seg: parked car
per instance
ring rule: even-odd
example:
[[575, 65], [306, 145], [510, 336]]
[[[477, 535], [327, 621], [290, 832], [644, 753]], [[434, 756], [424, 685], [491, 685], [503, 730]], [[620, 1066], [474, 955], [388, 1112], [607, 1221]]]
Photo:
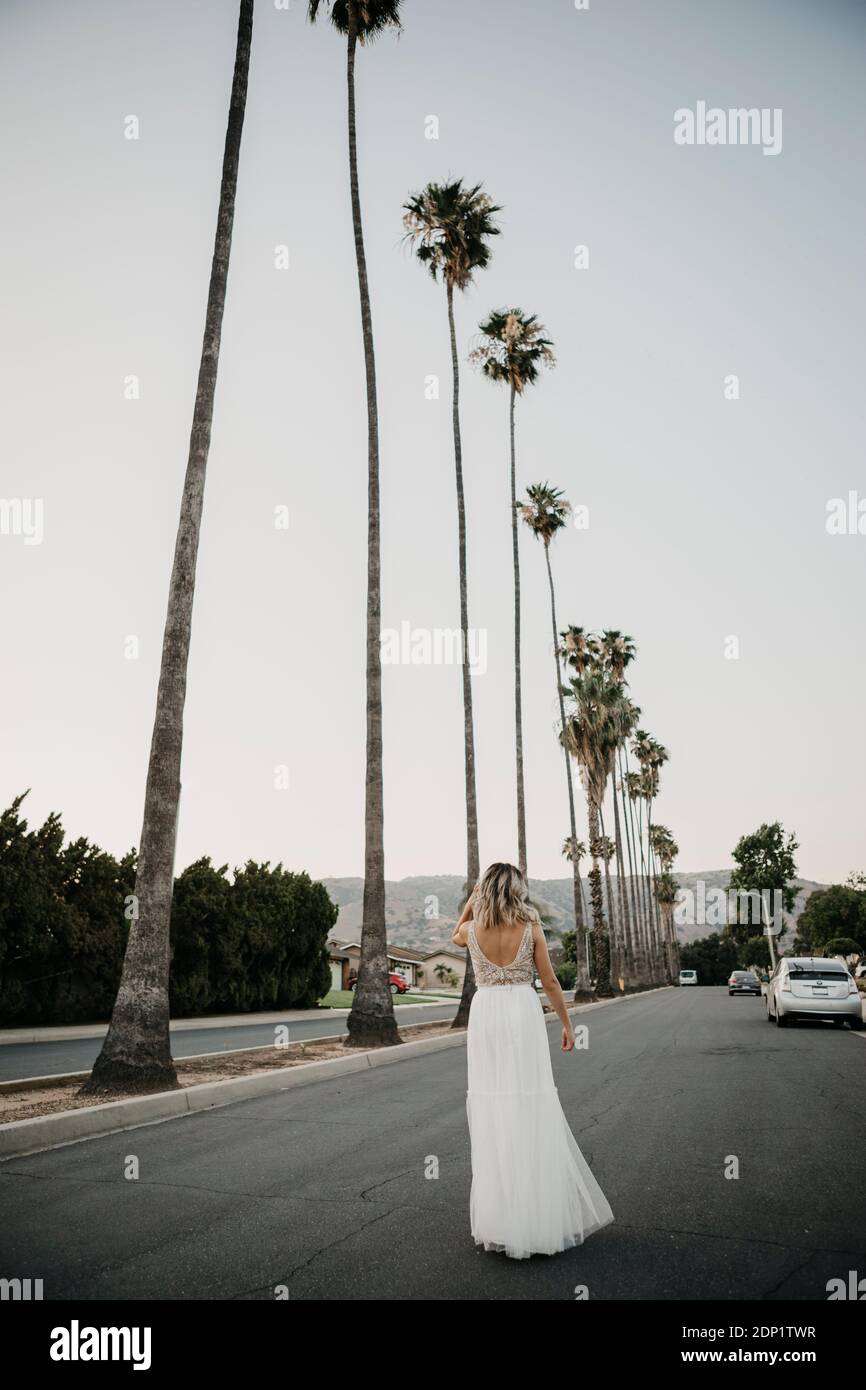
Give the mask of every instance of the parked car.
[[696, 970], [681, 970], [679, 973], [679, 982], [680, 986], [689, 985], [697, 985], [698, 982]]
[[[395, 973], [389, 973], [389, 984], [392, 994], [403, 994], [409, 991], [409, 986], [405, 979], [400, 975]], [[357, 982], [357, 976], [349, 980], [349, 989], [354, 992]]]
[[736, 994], [752, 994], [760, 996], [761, 992], [761, 982], [753, 971], [739, 970], [734, 970], [728, 981], [729, 996]]
[[767, 1020], [783, 1027], [799, 1018], [830, 1019], [838, 1028], [848, 1022], [853, 1031], [862, 1031], [863, 1024], [861, 1003], [862, 997], [851, 974], [839, 960], [824, 958], [791, 958], [784, 957], [778, 963], [770, 979], [767, 990]]

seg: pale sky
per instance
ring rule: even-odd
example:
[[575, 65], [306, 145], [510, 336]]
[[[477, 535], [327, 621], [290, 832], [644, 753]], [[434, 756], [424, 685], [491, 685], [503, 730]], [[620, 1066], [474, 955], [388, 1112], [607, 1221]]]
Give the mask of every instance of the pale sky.
[[[405, 0], [403, 33], [360, 54], [357, 67], [360, 170], [380, 388], [384, 627], [453, 628], [459, 623], [448, 343], [444, 296], [401, 245], [401, 205], [409, 192], [452, 174], [483, 183], [504, 212], [491, 267], [458, 303], [472, 624], [487, 636], [487, 670], [474, 679], [481, 860], [515, 859], [507, 397], [465, 363], [479, 320], [504, 304], [537, 313], [556, 344], [557, 365], [518, 407], [518, 487], [547, 478], [589, 511], [589, 530], [562, 533], [553, 550], [560, 623], [624, 629], [638, 644], [630, 685], [647, 729], [671, 750], [656, 814], [678, 840], [682, 871], [727, 867], [738, 836], [777, 817], [798, 836], [801, 875], [833, 881], [866, 864], [862, 831], [865, 535], [828, 535], [827, 502], [866, 492], [863, 451], [865, 193], [862, 172], [865, 6], [840, 1], [593, 0], [585, 13], [568, 0]], [[57, 809], [67, 829], [120, 853], [139, 839], [164, 613], [201, 343], [238, 13], [235, 0], [4, 1], [0, 9], [2, 140], [2, 499], [42, 499], [43, 543], [0, 534], [4, 731], [0, 799], [28, 788], [31, 824]], [[366, 434], [362, 354], [346, 170], [344, 45], [326, 23], [310, 29], [298, 0], [285, 12], [258, 0], [195, 605], [177, 861], [268, 859], [321, 876], [359, 874], [363, 865]], [[460, 668], [455, 665], [384, 668], [386, 876], [465, 870]], [[540, 878], [566, 874], [559, 847], [568, 831], [543, 554], [527, 533], [521, 539], [529, 872]], [[783, 149], [675, 144], [674, 111], [697, 104], [782, 110]], [[274, 269], [274, 247], [289, 246], [289, 270]], [[575, 246], [589, 246], [589, 269], [574, 269]], [[727, 375], [739, 376], [740, 399], [724, 399]], [[124, 399], [124, 379], [135, 374], [141, 399]], [[425, 399], [427, 376], [440, 376], [440, 399]], [[274, 789], [276, 766], [289, 767], [288, 790]], [[288, 531], [273, 527], [281, 503], [291, 510]], [[140, 139], [123, 137], [128, 116], [139, 117]], [[724, 659], [728, 637], [739, 639], [739, 660]]]

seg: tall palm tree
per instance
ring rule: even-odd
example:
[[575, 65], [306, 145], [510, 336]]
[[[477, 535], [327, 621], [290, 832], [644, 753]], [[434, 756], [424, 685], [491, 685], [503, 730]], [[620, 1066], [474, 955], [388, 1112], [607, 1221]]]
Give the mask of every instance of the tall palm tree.
[[611, 744], [616, 739], [615, 710], [620, 697], [620, 687], [608, 680], [603, 670], [597, 667], [571, 679], [569, 693], [574, 706], [569, 711], [562, 737], [577, 762], [586, 797], [589, 828], [589, 851], [592, 862], [590, 885], [593, 924], [592, 928], [597, 992], [601, 997], [612, 994], [610, 979], [610, 945], [605, 921], [600, 862], [606, 848], [600, 829], [600, 812], [609, 773]]
[[179, 1084], [171, 1054], [169, 1027], [169, 936], [180, 785], [184, 709], [196, 568], [233, 227], [241, 139], [245, 111], [253, 19], [253, 0], [241, 0], [205, 326], [187, 463], [169, 591], [135, 887], [137, 917], [131, 921], [119, 987], [107, 1034], [84, 1091], [91, 1094], [121, 1089], [154, 1090], [175, 1088]]
[[[624, 785], [629, 804], [633, 828], [637, 897], [641, 920], [643, 942], [647, 966], [648, 983], [654, 983], [657, 960], [651, 916], [647, 896], [648, 870], [644, 836], [644, 808], [646, 801], [647, 785], [643, 773], [628, 770], [625, 774]], [[624, 754], [627, 766], [628, 752], [626, 747]]]
[[633, 735], [631, 750], [638, 763], [639, 768], [634, 785], [639, 813], [639, 826], [641, 834], [641, 849], [645, 899], [649, 921], [651, 938], [654, 942], [657, 962], [659, 945], [653, 904], [649, 838], [650, 822], [650, 806], [652, 795], [650, 764], [651, 754], [651, 737], [645, 730], [638, 728]]
[[671, 984], [675, 978], [678, 968], [678, 950], [673, 922], [673, 908], [677, 897], [678, 886], [671, 872], [673, 862], [678, 852], [678, 847], [667, 827], [653, 823], [650, 833], [652, 847], [658, 858], [661, 871], [656, 883], [656, 898], [662, 910], [664, 933], [664, 940], [668, 977]]
[[[561, 491], [548, 483], [531, 485], [527, 490], [528, 501], [520, 506], [520, 514], [536, 538], [542, 540], [549, 584], [557, 692], [560, 712], [560, 728], [564, 728], [566, 719], [555, 598], [555, 589], [550, 558], [550, 545], [557, 533], [567, 525], [572, 509]], [[576, 928], [576, 941], [584, 944], [584, 949], [577, 949], [576, 996], [591, 993], [587, 957], [586, 959], [584, 919], [578, 855], [569, 854], [573, 871], [574, 908]], [[564, 751], [570, 822], [570, 844], [578, 845], [571, 759], [568, 750], [564, 746]]]
[[629, 869], [626, 899], [632, 932], [635, 973], [638, 984], [645, 987], [650, 981], [649, 956], [645, 935], [640, 889], [641, 885], [637, 872], [637, 830], [634, 813], [634, 804], [629, 794], [624, 758], [629, 739], [640, 722], [641, 710], [626, 696], [620, 711], [620, 738], [616, 751], [616, 758], [619, 780], [614, 786], [615, 802], [615, 822], [619, 823], [619, 806], [622, 805], [625, 846]]
[[[360, 962], [357, 983], [347, 1024], [349, 1047], [400, 1043], [388, 979], [387, 940], [385, 918], [384, 829], [382, 754], [380, 520], [379, 440], [374, 343], [358, 178], [355, 95], [355, 62], [358, 43], [363, 47], [388, 29], [400, 30], [401, 0], [326, 0], [332, 25], [347, 42], [347, 104], [350, 190], [365, 366], [368, 432], [368, 526], [366, 662], [365, 868]], [[315, 23], [323, 0], [308, 0], [308, 18]]]
[[646, 788], [647, 804], [647, 826], [648, 860], [653, 908], [661, 962], [667, 970], [668, 960], [663, 937], [663, 924], [661, 914], [661, 904], [657, 891], [656, 855], [652, 835], [652, 826], [653, 804], [659, 793], [659, 771], [669, 758], [668, 751], [655, 739], [649, 738], [645, 746], [645, 762], [643, 774]]
[[[420, 263], [428, 269], [434, 281], [441, 279], [445, 287], [452, 363], [452, 419], [457, 498], [459, 587], [461, 620], [467, 855], [466, 896], [472, 890], [480, 875], [471, 677], [469, 655], [465, 508], [459, 402], [459, 368], [454, 313], [454, 290], [465, 291], [472, 282], [475, 270], [486, 268], [491, 256], [489, 240], [500, 232], [493, 219], [500, 210], [478, 184], [465, 189], [460, 179], [443, 184], [431, 183], [404, 204], [404, 227]], [[465, 1029], [475, 984], [471, 961], [468, 955], [460, 1005], [451, 1027]]]
[[490, 381], [507, 384], [509, 394], [510, 492], [514, 593], [515, 735], [519, 867], [525, 874], [527, 870], [523, 752], [520, 645], [521, 637], [520, 608], [520, 581], [516, 481], [515, 401], [529, 386], [537, 381], [542, 366], [551, 367], [555, 364], [552, 341], [544, 335], [546, 331], [535, 315], [528, 315], [518, 308], [494, 311], [480, 327], [480, 341], [469, 357]]
[[615, 902], [612, 890], [610, 871], [610, 861], [615, 855], [616, 847], [613, 841], [605, 832], [602, 806], [599, 810], [600, 831], [599, 854], [603, 863], [605, 886], [605, 898], [609, 931], [609, 942], [611, 983], [619, 980], [624, 972], [624, 965], [619, 937]]
[[[589, 934], [586, 923], [586, 913], [584, 907], [583, 887], [580, 875], [580, 863], [586, 856], [587, 851], [584, 842], [573, 837], [564, 839], [562, 853], [567, 860], [574, 865], [573, 872], [577, 880], [582, 926], [580, 933], [583, 937], [585, 958], [587, 971], [587, 993], [591, 993], [589, 982], [591, 971], [591, 965], [589, 955]], [[581, 957], [576, 953], [577, 961]]]
[[[621, 773], [622, 746], [634, 728], [634, 706], [625, 693], [625, 671], [635, 658], [636, 648], [633, 639], [617, 630], [605, 630], [591, 642], [611, 680], [623, 686], [623, 693], [619, 711], [619, 737], [612, 753], [611, 780], [619, 910], [623, 929], [626, 963], [625, 974], [636, 976], [636, 982], [640, 983], [640, 967], [637, 932], [632, 900], [633, 882], [626, 880], [622, 833], [620, 824], [617, 773]], [[630, 847], [626, 828], [626, 845], [630, 858]]]

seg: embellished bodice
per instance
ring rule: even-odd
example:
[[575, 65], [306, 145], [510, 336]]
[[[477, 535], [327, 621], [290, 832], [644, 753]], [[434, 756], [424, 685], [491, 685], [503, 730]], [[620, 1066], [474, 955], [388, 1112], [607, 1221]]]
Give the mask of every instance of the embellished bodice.
[[489, 960], [482, 952], [476, 936], [474, 922], [470, 920], [468, 926], [468, 947], [472, 962], [476, 983], [479, 987], [518, 984], [532, 984], [535, 972], [534, 959], [534, 948], [532, 936], [532, 922], [527, 924], [516, 955], [512, 962], [503, 967]]

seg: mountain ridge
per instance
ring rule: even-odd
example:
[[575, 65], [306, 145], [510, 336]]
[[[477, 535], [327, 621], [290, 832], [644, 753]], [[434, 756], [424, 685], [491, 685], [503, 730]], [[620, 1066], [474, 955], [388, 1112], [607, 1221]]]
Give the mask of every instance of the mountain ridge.
[[[412, 875], [399, 880], [386, 880], [386, 931], [389, 944], [426, 952], [441, 947], [451, 948], [451, 933], [459, 913], [466, 875]], [[555, 938], [574, 928], [573, 879], [569, 876], [558, 879], [530, 879], [530, 893], [548, 930]], [[338, 919], [330, 934], [330, 939], [346, 941], [359, 940], [362, 920], [363, 877], [328, 877], [321, 880], [339, 911]], [[696, 893], [698, 883], [703, 882], [707, 895], [714, 889], [726, 890], [732, 869], [673, 874], [679, 887]], [[828, 886], [819, 882], [798, 877], [793, 882], [797, 889], [795, 909], [785, 917], [791, 927], [795, 924], [811, 892]], [[699, 939], [717, 930], [717, 925], [688, 925], [676, 927], [678, 941], [683, 944]], [[587, 879], [583, 872], [582, 883], [587, 922], [591, 920]], [[611, 886], [616, 891], [617, 875], [611, 874]], [[625, 875], [624, 884], [629, 885], [630, 876]]]

